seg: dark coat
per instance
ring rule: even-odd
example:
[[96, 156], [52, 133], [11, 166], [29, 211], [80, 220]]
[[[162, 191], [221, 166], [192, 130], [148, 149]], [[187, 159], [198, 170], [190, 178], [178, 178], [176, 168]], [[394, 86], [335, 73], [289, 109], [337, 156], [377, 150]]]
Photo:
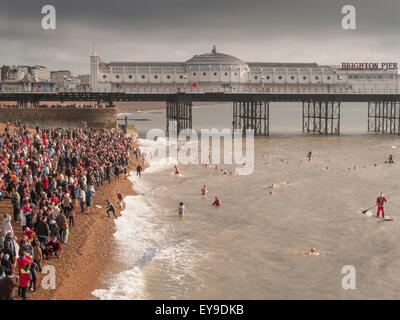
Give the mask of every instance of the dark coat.
[[0, 279], [0, 299], [9, 299], [15, 296], [15, 288], [19, 287], [18, 286], [18, 283], [15, 276], [7, 276], [3, 279]]

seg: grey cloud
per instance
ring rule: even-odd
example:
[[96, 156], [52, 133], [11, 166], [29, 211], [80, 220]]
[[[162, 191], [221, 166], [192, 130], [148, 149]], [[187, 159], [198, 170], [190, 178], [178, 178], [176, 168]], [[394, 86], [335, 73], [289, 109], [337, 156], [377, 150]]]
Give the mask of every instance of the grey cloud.
[[[2, 0], [2, 9], [0, 13], [0, 64], [43, 64], [52, 69], [70, 69], [76, 73], [89, 73], [88, 57], [94, 40], [98, 53], [106, 60], [160, 60], [183, 61], [195, 54], [209, 51], [214, 43], [219, 50], [239, 57], [248, 61], [309, 61], [332, 64], [347, 60], [397, 60], [398, 45], [397, 34], [400, 24], [397, 17], [400, 7], [400, 1], [388, 0], [379, 2], [367, 0], [350, 1], [356, 7], [358, 30], [345, 31], [341, 27], [341, 7], [349, 2], [345, 1], [320, 0], [240, 1], [236, 0], [222, 1], [161, 0], [133, 1], [113, 0], [64, 1], [58, 0], [29, 2]], [[52, 3], [57, 9], [57, 31], [45, 31], [40, 28], [41, 6]]]

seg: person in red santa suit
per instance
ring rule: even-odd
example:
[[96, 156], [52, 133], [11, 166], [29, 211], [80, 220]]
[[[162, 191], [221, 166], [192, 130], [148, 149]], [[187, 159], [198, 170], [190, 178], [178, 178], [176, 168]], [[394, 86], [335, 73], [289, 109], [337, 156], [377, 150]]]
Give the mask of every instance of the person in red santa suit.
[[382, 218], [384, 218], [384, 203], [388, 201], [387, 200], [384, 196], [383, 192], [382, 191], [376, 201], [378, 208], [377, 213], [377, 217], [378, 219], [381, 211], [382, 213]]

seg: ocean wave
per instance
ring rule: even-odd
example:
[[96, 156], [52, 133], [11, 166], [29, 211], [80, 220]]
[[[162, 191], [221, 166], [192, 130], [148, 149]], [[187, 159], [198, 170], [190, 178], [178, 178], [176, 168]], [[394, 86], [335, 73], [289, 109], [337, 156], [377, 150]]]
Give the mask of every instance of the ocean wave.
[[[141, 299], [152, 298], [152, 293], [147, 291], [147, 281], [160, 281], [160, 290], [172, 298], [183, 297], [190, 288], [187, 282], [197, 281], [199, 286], [201, 286], [195, 275], [194, 268], [200, 259], [204, 259], [207, 255], [195, 249], [193, 241], [182, 235], [175, 229], [175, 225], [162, 220], [163, 210], [154, 199], [153, 191], [157, 190], [145, 181], [132, 177], [135, 190], [139, 190], [140, 195], [125, 197], [126, 207], [121, 216], [115, 221], [116, 229], [114, 237], [118, 247], [116, 251], [116, 260], [121, 261], [128, 269], [110, 278], [108, 282], [108, 289], [98, 289], [91, 293], [99, 299]], [[153, 266], [147, 271], [145, 267], [149, 265]]]

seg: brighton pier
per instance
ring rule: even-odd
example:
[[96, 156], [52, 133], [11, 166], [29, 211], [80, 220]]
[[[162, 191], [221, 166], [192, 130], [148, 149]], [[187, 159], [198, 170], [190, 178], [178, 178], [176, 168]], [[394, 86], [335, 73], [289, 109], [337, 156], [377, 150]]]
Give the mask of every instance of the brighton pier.
[[[234, 129], [254, 129], [255, 136], [269, 136], [269, 112], [270, 104], [274, 102], [297, 102], [303, 105], [303, 113], [302, 130], [306, 133], [315, 133], [325, 135], [340, 135], [340, 110], [342, 102], [365, 102], [368, 107], [368, 132], [400, 135], [400, 94], [338, 94], [334, 93], [308, 94], [228, 93], [173, 93], [169, 94], [145, 93], [99, 92], [74, 92], [52, 93], [24, 93], [0, 93], [0, 101], [15, 101], [19, 109], [25, 109], [28, 113], [33, 111], [32, 107], [26, 108], [27, 104], [38, 107], [40, 103], [53, 101], [66, 102], [89, 102], [106, 103], [110, 108], [115, 109], [114, 102], [145, 101], [165, 101], [166, 107], [167, 133], [169, 121], [177, 121], [177, 133], [184, 129], [192, 128], [192, 108], [193, 102], [232, 102], [233, 106], [232, 123]], [[69, 109], [71, 113], [80, 111], [76, 109]]]
[[[90, 89], [85, 91], [57, 92], [0, 92], [0, 101], [15, 101], [18, 108], [28, 111], [46, 101], [74, 102], [87, 101], [108, 105], [108, 110], [113, 110], [115, 102], [140, 101], [162, 101], [166, 103], [166, 112], [167, 130], [170, 121], [177, 121], [177, 133], [184, 129], [192, 128], [192, 106], [194, 101], [232, 102], [232, 127], [239, 130], [254, 129], [255, 136], [269, 136], [270, 104], [274, 102], [298, 102], [303, 107], [302, 132], [326, 135], [340, 135], [340, 114], [341, 104], [345, 102], [365, 102], [368, 106], [368, 132], [400, 135], [400, 76], [397, 69], [397, 63], [390, 62], [378, 63], [370, 62], [344, 63], [335, 66], [321, 65], [314, 63], [286, 63], [246, 62], [238, 58], [218, 51], [215, 46], [211, 52], [196, 55], [184, 62], [105, 62], [94, 52], [90, 57]], [[82, 109], [76, 108], [69, 111], [79, 113]]]

